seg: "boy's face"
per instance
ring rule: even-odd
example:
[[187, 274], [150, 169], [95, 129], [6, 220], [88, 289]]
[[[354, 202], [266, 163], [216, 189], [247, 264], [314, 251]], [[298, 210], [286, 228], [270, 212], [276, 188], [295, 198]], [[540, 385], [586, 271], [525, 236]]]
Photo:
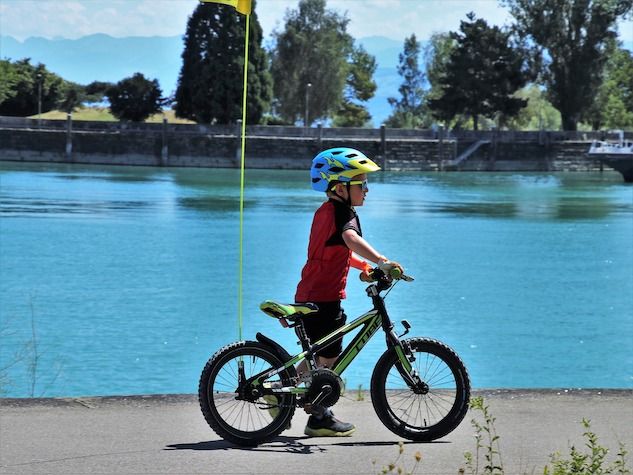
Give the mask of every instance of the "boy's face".
[[[363, 206], [365, 198], [368, 191], [367, 184], [367, 174], [361, 174], [352, 178], [349, 189], [351, 205], [354, 206]], [[338, 184], [337, 189], [338, 193], [346, 199], [347, 199], [347, 186], [343, 184]]]

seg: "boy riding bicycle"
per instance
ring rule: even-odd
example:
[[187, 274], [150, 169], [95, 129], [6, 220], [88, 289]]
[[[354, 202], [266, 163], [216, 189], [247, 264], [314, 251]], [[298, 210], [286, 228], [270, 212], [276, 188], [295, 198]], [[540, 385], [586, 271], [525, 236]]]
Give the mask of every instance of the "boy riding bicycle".
[[[371, 281], [369, 274], [371, 267], [367, 262], [357, 258], [353, 253], [373, 263], [387, 273], [394, 268], [404, 271], [398, 263], [389, 260], [379, 253], [363, 238], [359, 219], [354, 207], [363, 205], [368, 189], [366, 175], [381, 169], [361, 152], [351, 148], [341, 147], [322, 151], [313, 160], [311, 169], [312, 189], [325, 193], [328, 199], [315, 213], [311, 228], [307, 262], [303, 268], [295, 297], [295, 303], [315, 303], [319, 308], [318, 313], [302, 320], [310, 342], [315, 342], [345, 324], [346, 317], [341, 306], [341, 300], [345, 298], [345, 287], [350, 266], [361, 270], [360, 278], [364, 281]], [[310, 436], [349, 436], [355, 431], [355, 425], [337, 420], [329, 407], [313, 405], [308, 408], [310, 416], [304, 432]], [[317, 353], [317, 366], [331, 368], [342, 350], [342, 339]], [[299, 375], [307, 371], [307, 365], [303, 361], [297, 368]]]

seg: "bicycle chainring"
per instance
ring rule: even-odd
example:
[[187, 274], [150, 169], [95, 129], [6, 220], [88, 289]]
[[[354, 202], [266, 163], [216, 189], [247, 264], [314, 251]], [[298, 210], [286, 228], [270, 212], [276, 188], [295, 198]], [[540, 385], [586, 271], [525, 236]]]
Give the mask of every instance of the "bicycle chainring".
[[313, 401], [323, 392], [325, 387], [328, 386], [332, 389], [328, 394], [319, 401], [317, 404], [328, 407], [333, 406], [339, 399], [344, 387], [344, 384], [339, 375], [332, 371], [326, 368], [321, 368], [311, 372], [312, 380], [307, 393], [307, 401]]

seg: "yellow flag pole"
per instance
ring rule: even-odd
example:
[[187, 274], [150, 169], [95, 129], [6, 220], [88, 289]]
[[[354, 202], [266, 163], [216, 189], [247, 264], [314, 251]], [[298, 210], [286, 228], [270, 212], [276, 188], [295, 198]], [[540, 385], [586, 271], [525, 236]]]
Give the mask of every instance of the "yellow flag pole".
[[201, 3], [218, 3], [231, 6], [246, 16], [246, 22], [244, 46], [243, 92], [242, 109], [241, 150], [240, 183], [239, 244], [238, 296], [238, 338], [242, 341], [243, 290], [243, 225], [244, 203], [245, 150], [246, 122], [247, 85], [248, 69], [248, 53], [250, 22], [250, 16], [252, 9], [252, 0], [200, 0]]
[[243, 92], [242, 111], [241, 148], [240, 183], [240, 212], [239, 235], [239, 274], [238, 297], [238, 339], [242, 341], [242, 326], [243, 304], [243, 229], [244, 199], [245, 165], [245, 149], [246, 127], [246, 113], [247, 91], [248, 59], [248, 53], [250, 21], [250, 14], [246, 14], [246, 26], [244, 52]]

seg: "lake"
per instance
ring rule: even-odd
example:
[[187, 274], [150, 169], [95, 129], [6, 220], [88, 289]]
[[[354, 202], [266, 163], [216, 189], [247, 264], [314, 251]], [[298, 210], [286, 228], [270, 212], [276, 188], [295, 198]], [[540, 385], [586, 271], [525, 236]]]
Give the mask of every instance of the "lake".
[[[197, 392], [198, 377], [207, 359], [220, 347], [238, 339], [237, 316], [239, 208], [239, 170], [85, 166], [0, 162], [0, 391], [8, 397], [112, 395]], [[403, 264], [415, 283], [399, 282], [386, 299], [393, 321], [407, 319], [413, 327], [410, 334], [440, 339], [458, 351], [468, 368], [474, 388], [633, 388], [633, 189], [616, 173], [385, 173], [370, 175], [370, 188], [365, 206], [358, 208], [364, 235], [378, 251]], [[247, 170], [244, 223], [243, 338], [252, 340], [257, 330], [278, 341], [292, 354], [299, 352], [294, 333], [259, 311], [259, 302], [268, 299], [291, 302], [305, 259], [311, 219], [323, 196], [311, 190], [307, 171]], [[379, 332], [343, 375], [349, 388], [368, 388], [373, 366], [386, 346]], [[350, 275], [345, 310], [350, 318], [368, 309], [371, 304], [354, 272]]]

